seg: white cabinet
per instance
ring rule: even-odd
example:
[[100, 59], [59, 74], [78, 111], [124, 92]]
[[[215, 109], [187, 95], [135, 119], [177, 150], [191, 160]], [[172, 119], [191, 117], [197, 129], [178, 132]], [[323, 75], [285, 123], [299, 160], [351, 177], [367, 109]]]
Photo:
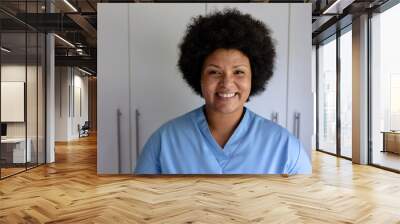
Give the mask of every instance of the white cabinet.
[[[154, 131], [167, 121], [185, 113], [203, 104], [203, 100], [193, 92], [185, 82], [177, 68], [178, 54], [178, 44], [184, 35], [187, 25], [193, 16], [204, 14], [205, 10], [204, 4], [130, 4], [130, 49], [131, 55], [130, 59], [134, 100], [131, 117], [139, 123], [133, 125], [134, 132], [138, 131], [137, 136], [139, 137], [138, 148], [142, 149], [147, 140]], [[136, 119], [136, 109], [139, 113], [139, 117]]]
[[312, 144], [314, 135], [314, 94], [312, 82], [313, 78], [312, 77], [311, 63], [312, 53], [311, 19], [311, 4], [290, 4], [289, 56], [288, 67], [288, 90], [287, 129], [291, 130], [301, 141], [311, 159]]
[[[203, 104], [204, 100], [195, 94], [183, 80], [177, 67], [178, 53], [178, 46], [192, 17], [229, 6], [250, 14], [266, 23], [272, 31], [272, 36], [276, 42], [277, 59], [275, 72], [264, 93], [251, 99], [247, 105], [251, 110], [271, 120], [273, 114], [277, 114], [279, 124], [293, 131], [295, 111], [300, 114], [299, 136], [309, 154], [313, 127], [313, 98], [311, 90], [311, 4], [275, 4], [253, 3], [240, 4], [228, 3], [185, 3], [163, 4], [151, 3], [117, 4], [99, 4], [98, 19], [98, 173], [117, 173], [120, 163], [121, 173], [129, 173], [135, 168], [137, 155], [151, 134], [164, 123]], [[117, 116], [117, 108], [122, 112], [118, 127]]]
[[[98, 80], [98, 94], [98, 130], [97, 134], [98, 144], [98, 173], [106, 174], [118, 173], [120, 168], [122, 173], [130, 173], [131, 155], [131, 138], [130, 113], [131, 88], [130, 84], [131, 76], [129, 72], [129, 41], [128, 4], [99, 4], [98, 11]], [[117, 111], [120, 111], [120, 116], [117, 115]]]

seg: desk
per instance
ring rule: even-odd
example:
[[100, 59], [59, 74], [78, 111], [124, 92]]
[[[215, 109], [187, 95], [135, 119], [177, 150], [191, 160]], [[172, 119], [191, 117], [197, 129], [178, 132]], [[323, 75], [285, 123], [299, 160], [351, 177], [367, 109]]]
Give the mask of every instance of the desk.
[[[26, 149], [27, 149], [25, 152], [25, 138], [7, 138], [5, 139], [1, 139], [2, 150], [1, 154], [3, 158], [4, 159], [9, 163], [20, 163], [31, 162], [31, 140], [29, 137], [26, 142], [28, 143]], [[27, 158], [27, 161], [24, 160]]]
[[398, 131], [388, 131], [384, 132], [380, 132], [383, 133], [383, 151], [381, 152], [390, 152], [400, 154], [400, 132]]

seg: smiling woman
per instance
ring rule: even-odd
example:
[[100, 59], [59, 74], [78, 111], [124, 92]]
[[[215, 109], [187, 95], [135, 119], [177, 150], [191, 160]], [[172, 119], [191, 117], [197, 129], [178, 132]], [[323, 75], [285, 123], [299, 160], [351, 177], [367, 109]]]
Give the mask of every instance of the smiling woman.
[[271, 39], [269, 30], [264, 23], [234, 9], [226, 10], [196, 17], [188, 27], [185, 35], [180, 45], [180, 55], [178, 66], [184, 78], [193, 91], [205, 99], [204, 105], [168, 122], [163, 125], [152, 135], [143, 148], [135, 170], [136, 174], [307, 174], [311, 173], [311, 163], [299, 140], [282, 127], [256, 114], [243, 105], [253, 96], [263, 92], [268, 81], [272, 77], [275, 58], [275, 48]]

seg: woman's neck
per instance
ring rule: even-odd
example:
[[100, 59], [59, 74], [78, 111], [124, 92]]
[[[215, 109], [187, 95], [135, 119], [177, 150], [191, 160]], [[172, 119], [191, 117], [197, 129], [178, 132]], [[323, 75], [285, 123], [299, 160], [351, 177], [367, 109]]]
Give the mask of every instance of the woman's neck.
[[221, 113], [217, 111], [214, 111], [206, 106], [205, 109], [205, 113], [209, 128], [213, 136], [221, 147], [225, 145], [229, 138], [231, 136], [238, 125], [244, 113], [244, 109], [243, 106], [240, 110], [227, 114]]

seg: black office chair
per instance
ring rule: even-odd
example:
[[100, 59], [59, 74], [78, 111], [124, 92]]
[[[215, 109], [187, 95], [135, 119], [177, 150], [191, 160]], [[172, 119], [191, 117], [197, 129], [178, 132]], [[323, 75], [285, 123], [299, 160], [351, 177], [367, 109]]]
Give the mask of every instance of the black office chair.
[[83, 124], [80, 128], [78, 124], [79, 134], [79, 138], [82, 137], [86, 137], [90, 134], [88, 132], [90, 128], [89, 121], [85, 121], [84, 126]]

